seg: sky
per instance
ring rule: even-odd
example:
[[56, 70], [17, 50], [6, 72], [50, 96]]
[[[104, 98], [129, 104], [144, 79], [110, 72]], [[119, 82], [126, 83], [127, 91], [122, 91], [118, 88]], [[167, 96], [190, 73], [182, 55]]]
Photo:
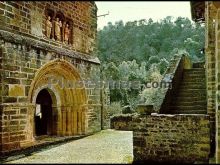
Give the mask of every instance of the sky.
[[98, 29], [102, 29], [108, 22], [112, 22], [114, 24], [116, 21], [123, 20], [124, 23], [128, 21], [131, 21], [143, 19], [147, 19], [151, 18], [155, 21], [165, 18], [167, 16], [172, 16], [175, 18], [179, 16], [186, 17], [188, 17], [191, 21], [191, 16], [190, 1], [144, 1], [111, 1], [96, 1], [96, 4], [98, 9], [97, 16], [109, 13], [109, 15], [100, 17], [98, 17]]

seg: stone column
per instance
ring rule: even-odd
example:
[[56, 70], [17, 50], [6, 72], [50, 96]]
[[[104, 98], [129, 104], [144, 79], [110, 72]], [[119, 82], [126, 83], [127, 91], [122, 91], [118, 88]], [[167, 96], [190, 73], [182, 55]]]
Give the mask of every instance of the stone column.
[[66, 128], [67, 126], [67, 130], [66, 134], [69, 136], [72, 134], [72, 130], [71, 132], [72, 128], [71, 130], [72, 126], [72, 120], [71, 116], [72, 118], [71, 111], [71, 107], [67, 107], [67, 117], [66, 115], [67, 119], [67, 123], [66, 121], [67, 125]]
[[73, 110], [73, 135], [77, 135], [77, 110], [75, 107]]
[[61, 136], [62, 134], [62, 114], [61, 110], [62, 112], [62, 108], [63, 107], [59, 106], [57, 112], [58, 112], [58, 116], [57, 119], [58, 117], [57, 126], [57, 135]]
[[78, 134], [81, 135], [82, 133], [82, 129], [81, 131], [82, 127], [82, 113], [81, 108], [80, 106], [77, 113], [78, 115], [77, 120]]
[[66, 107], [62, 107], [62, 135], [65, 136], [66, 134], [66, 125], [67, 127], [66, 122]]
[[70, 111], [71, 119], [71, 135], [74, 135], [74, 110], [72, 105], [71, 107], [71, 113]]
[[58, 109], [56, 105], [52, 105], [52, 121], [53, 119], [52, 124], [52, 135], [58, 135], [58, 125], [59, 127], [58, 118]]
[[86, 119], [87, 121], [86, 116], [86, 108], [85, 104], [82, 108], [82, 134], [86, 134], [87, 130], [86, 132]]

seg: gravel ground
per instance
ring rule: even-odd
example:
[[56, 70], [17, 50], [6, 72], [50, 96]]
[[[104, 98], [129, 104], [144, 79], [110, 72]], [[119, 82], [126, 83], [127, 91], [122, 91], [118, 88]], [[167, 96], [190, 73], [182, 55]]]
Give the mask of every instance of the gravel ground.
[[44, 163], [132, 163], [133, 158], [132, 135], [132, 131], [118, 131], [108, 129], [110, 130], [104, 130], [94, 135], [90, 136], [77, 140], [66, 143], [56, 147], [45, 150], [17, 160], [8, 162], [6, 163], [39, 163], [37, 164]]

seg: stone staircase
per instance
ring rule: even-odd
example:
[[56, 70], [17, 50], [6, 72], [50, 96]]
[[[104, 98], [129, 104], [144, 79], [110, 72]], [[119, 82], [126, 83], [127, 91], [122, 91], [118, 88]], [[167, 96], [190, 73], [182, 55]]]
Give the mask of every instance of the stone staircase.
[[205, 74], [204, 63], [194, 63], [192, 69], [184, 69], [183, 72], [183, 78], [181, 82], [177, 92], [176, 93], [172, 98], [172, 101], [170, 105], [169, 112], [169, 113], [174, 114], [206, 114], [207, 112], [206, 90], [206, 83]]

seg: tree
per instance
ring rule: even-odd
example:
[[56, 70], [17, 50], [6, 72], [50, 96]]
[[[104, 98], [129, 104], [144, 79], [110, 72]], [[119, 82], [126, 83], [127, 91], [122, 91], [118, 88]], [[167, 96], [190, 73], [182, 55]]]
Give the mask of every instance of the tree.
[[[171, 58], [177, 53], [181, 51], [184, 51], [188, 53], [190, 58], [195, 62], [204, 60], [204, 54], [200, 52], [204, 48], [205, 30], [201, 24], [191, 22], [188, 18], [180, 17], [175, 19], [169, 16], [160, 21], [154, 22], [151, 18], [147, 20], [143, 19], [124, 23], [122, 20], [118, 21], [114, 24], [110, 22], [103, 29], [98, 31], [98, 56], [101, 61], [101, 69], [103, 77], [107, 79], [131, 81], [137, 80], [144, 84], [147, 81], [157, 80], [158, 81], [165, 72]], [[142, 91], [127, 89], [112, 89], [110, 92], [111, 101], [121, 101], [122, 106], [130, 105], [134, 108], [137, 103], [139, 98], [139, 93]], [[159, 97], [156, 93], [152, 99]]]

